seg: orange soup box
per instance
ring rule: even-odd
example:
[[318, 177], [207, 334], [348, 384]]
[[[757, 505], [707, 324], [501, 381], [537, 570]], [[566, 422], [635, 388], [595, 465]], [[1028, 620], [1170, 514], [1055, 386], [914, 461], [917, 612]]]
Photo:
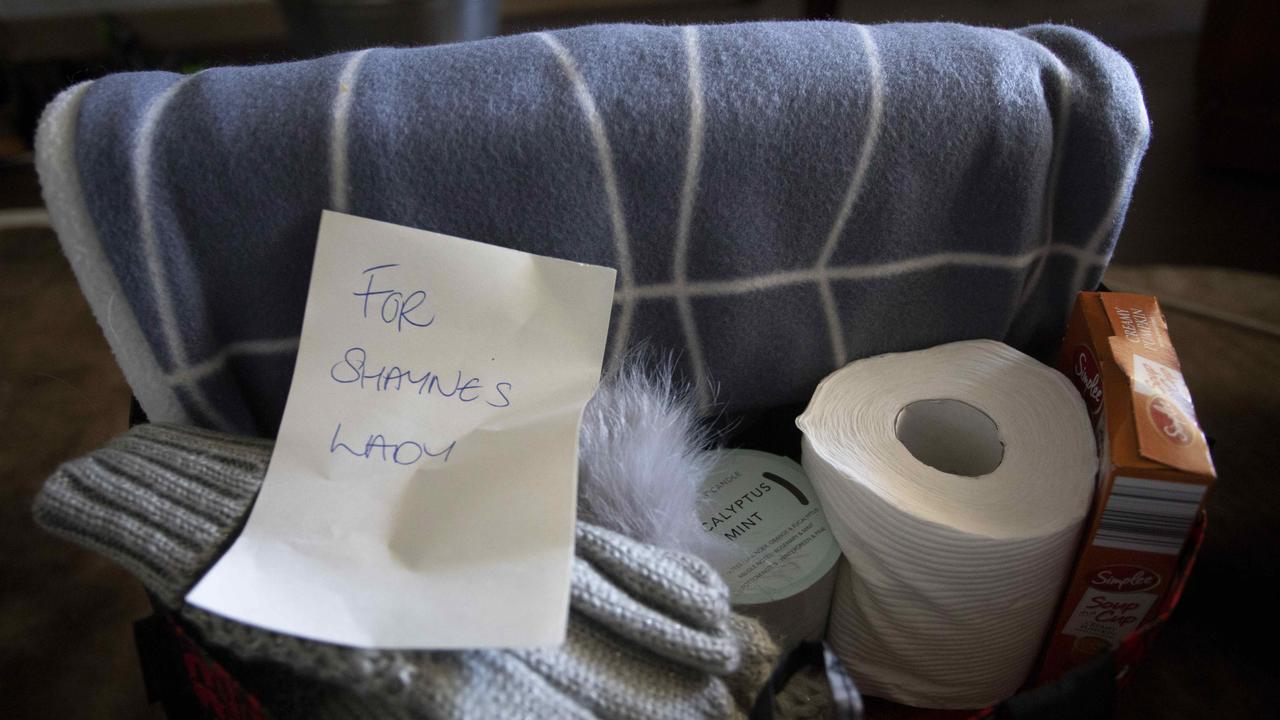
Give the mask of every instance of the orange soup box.
[[1058, 367], [1081, 392], [1095, 429], [1100, 455], [1099, 475], [1092, 513], [1082, 535], [1080, 553], [1047, 643], [1036, 682], [1050, 682], [1068, 669], [1110, 649], [1143, 624], [1164, 595], [1174, 586], [1181, 554], [1215, 478], [1215, 470], [1158, 303], [1154, 297], [1124, 293], [1081, 292], [1067, 327]]

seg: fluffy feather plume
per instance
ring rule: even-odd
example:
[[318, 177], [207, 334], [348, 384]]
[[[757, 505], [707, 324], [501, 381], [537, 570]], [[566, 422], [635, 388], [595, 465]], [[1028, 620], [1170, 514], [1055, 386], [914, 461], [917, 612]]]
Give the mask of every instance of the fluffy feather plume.
[[645, 542], [686, 552], [708, 559], [733, 552], [733, 545], [717, 534], [704, 531], [696, 513], [701, 485], [716, 462], [711, 434], [699, 420], [697, 405], [690, 388], [674, 382], [672, 360], [653, 361], [653, 357], [640, 352], [621, 365], [621, 369], [605, 378], [585, 410], [580, 439], [579, 517]]

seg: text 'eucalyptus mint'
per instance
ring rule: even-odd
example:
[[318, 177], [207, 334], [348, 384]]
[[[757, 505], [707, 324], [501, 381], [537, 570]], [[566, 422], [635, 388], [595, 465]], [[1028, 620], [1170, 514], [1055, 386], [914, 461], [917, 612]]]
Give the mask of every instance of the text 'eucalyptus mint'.
[[784, 650], [803, 640], [818, 640], [824, 634], [840, 551], [830, 531], [818, 499], [802, 467], [788, 458], [752, 450], [725, 450], [703, 486], [699, 504], [699, 516], [705, 532], [718, 534], [735, 544], [739, 551], [726, 557], [710, 559], [730, 587], [732, 603], [739, 612], [759, 618]]

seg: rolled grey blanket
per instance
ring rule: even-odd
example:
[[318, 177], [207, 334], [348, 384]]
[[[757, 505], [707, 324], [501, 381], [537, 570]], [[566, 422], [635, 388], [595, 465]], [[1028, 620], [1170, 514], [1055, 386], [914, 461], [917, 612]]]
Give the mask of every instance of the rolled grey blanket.
[[1086, 33], [1056, 25], [1012, 31], [941, 24], [861, 26], [831, 22], [677, 27], [599, 26], [419, 49], [378, 49], [296, 63], [206, 70], [189, 76], [158, 72], [113, 75], [69, 89], [48, 107], [38, 132], [37, 165], [54, 227], [133, 390], [151, 418], [268, 437], [276, 435], [294, 362], [320, 211], [333, 210], [619, 269], [609, 357], [641, 341], [678, 351], [683, 373], [710, 400], [709, 379], [730, 411], [802, 402], [821, 378], [850, 359], [974, 338], [997, 339], [1044, 358], [1058, 343], [1075, 293], [1098, 282], [1119, 233], [1149, 131], [1141, 90], [1127, 61]]
[[88, 456], [63, 464], [46, 483], [34, 506], [36, 519], [46, 529], [100, 552], [133, 572], [163, 602], [176, 610], [209, 642], [245, 660], [267, 662], [260, 673], [244, 679], [278, 715], [304, 717], [555, 718], [740, 718], [767, 675], [777, 652], [759, 624], [731, 613], [726, 585], [707, 564], [690, 556], [641, 543], [582, 522], [577, 530], [568, 639], [560, 648], [432, 652], [360, 650], [315, 642], [254, 628], [181, 604], [185, 593], [213, 563], [247, 514], [270, 459], [271, 443], [183, 427], [147, 424], [134, 428]]

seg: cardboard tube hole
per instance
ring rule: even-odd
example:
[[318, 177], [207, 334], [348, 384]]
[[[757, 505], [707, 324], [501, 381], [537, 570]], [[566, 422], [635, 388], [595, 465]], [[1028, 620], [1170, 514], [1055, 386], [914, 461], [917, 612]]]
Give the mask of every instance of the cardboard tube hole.
[[900, 410], [895, 423], [895, 434], [904, 447], [919, 461], [945, 473], [974, 477], [989, 474], [998, 468], [1004, 456], [1004, 445], [997, 425], [993, 419], [981, 410], [967, 403], [951, 399], [933, 399], [912, 402]]

